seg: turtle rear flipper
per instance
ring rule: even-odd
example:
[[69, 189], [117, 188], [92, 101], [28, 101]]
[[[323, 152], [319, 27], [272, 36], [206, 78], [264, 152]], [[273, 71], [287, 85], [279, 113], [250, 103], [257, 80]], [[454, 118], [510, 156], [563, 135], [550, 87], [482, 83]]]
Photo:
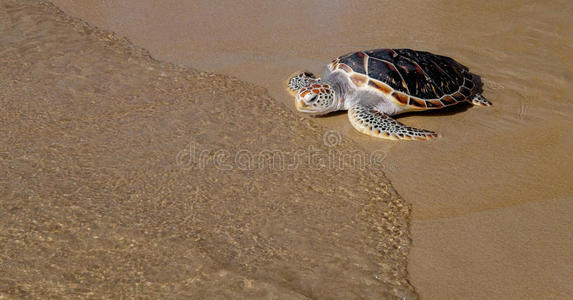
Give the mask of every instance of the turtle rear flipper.
[[374, 107], [365, 105], [357, 104], [349, 109], [348, 112], [349, 119], [354, 128], [363, 133], [376, 137], [395, 140], [427, 140], [435, 138], [439, 135], [431, 131], [409, 127], [399, 122], [387, 115], [383, 113]]
[[484, 97], [480, 94], [478, 93], [472, 97], [470, 102], [475, 105], [478, 106], [490, 106], [493, 104], [490, 102]]

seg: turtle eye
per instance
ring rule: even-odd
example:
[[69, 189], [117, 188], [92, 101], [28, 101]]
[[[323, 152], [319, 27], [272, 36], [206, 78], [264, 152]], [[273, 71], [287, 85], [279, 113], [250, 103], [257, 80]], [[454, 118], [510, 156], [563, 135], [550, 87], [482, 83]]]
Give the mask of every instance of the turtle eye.
[[312, 102], [316, 101], [317, 97], [319, 96], [317, 95], [315, 95], [309, 99], [308, 102]]

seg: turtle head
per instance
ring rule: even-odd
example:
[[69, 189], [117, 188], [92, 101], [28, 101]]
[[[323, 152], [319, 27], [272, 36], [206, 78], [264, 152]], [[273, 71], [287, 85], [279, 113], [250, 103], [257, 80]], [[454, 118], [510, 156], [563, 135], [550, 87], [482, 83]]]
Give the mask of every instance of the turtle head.
[[312, 73], [307, 72], [303, 72], [291, 77], [290, 78], [288, 84], [289, 89], [296, 98], [295, 101], [295, 105], [298, 111], [306, 113], [313, 116], [322, 115], [336, 110], [336, 106], [334, 102], [335, 98], [334, 92], [330, 85], [324, 82], [322, 82], [320, 78], [316, 78]]
[[295, 93], [299, 91], [301, 89], [307, 87], [318, 80], [316, 78], [312, 73], [307, 72], [303, 72], [301, 73], [290, 77], [288, 84], [288, 87], [291, 92]]
[[310, 114], [314, 116], [326, 114], [336, 110], [336, 106], [334, 102], [334, 92], [330, 85], [319, 81], [299, 90], [295, 100], [295, 105], [298, 111]]

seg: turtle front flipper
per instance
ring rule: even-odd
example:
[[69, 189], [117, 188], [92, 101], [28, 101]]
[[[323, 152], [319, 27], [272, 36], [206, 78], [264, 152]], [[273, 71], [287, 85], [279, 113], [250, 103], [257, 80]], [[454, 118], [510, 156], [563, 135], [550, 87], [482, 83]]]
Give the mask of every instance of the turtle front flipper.
[[385, 114], [374, 107], [357, 104], [349, 109], [348, 112], [349, 119], [354, 128], [363, 133], [376, 137], [395, 140], [427, 140], [435, 138], [439, 135], [430, 131], [409, 127], [395, 120], [391, 117]]
[[301, 89], [309, 86], [314, 83], [320, 81], [320, 78], [315, 78], [317, 77], [313, 74], [309, 72], [304, 72], [293, 75], [289, 78], [288, 84], [289, 92], [294, 93]]

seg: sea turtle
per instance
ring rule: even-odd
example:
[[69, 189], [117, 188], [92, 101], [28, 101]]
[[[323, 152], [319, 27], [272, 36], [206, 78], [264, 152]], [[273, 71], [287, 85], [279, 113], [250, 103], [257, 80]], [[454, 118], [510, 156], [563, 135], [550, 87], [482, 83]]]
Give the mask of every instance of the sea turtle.
[[405, 112], [438, 109], [465, 101], [481, 106], [491, 106], [490, 102], [480, 95], [475, 79], [465, 66], [448, 57], [437, 55], [427, 52], [408, 49], [377, 49], [350, 53], [337, 58], [327, 65], [321, 79], [308, 72], [304, 72], [290, 78], [287, 86], [296, 97], [295, 102], [297, 110], [314, 116], [321, 115], [340, 110], [348, 110], [349, 120], [358, 131], [377, 137], [390, 139], [425, 140], [437, 137], [436, 133], [403, 125], [391, 117]]

